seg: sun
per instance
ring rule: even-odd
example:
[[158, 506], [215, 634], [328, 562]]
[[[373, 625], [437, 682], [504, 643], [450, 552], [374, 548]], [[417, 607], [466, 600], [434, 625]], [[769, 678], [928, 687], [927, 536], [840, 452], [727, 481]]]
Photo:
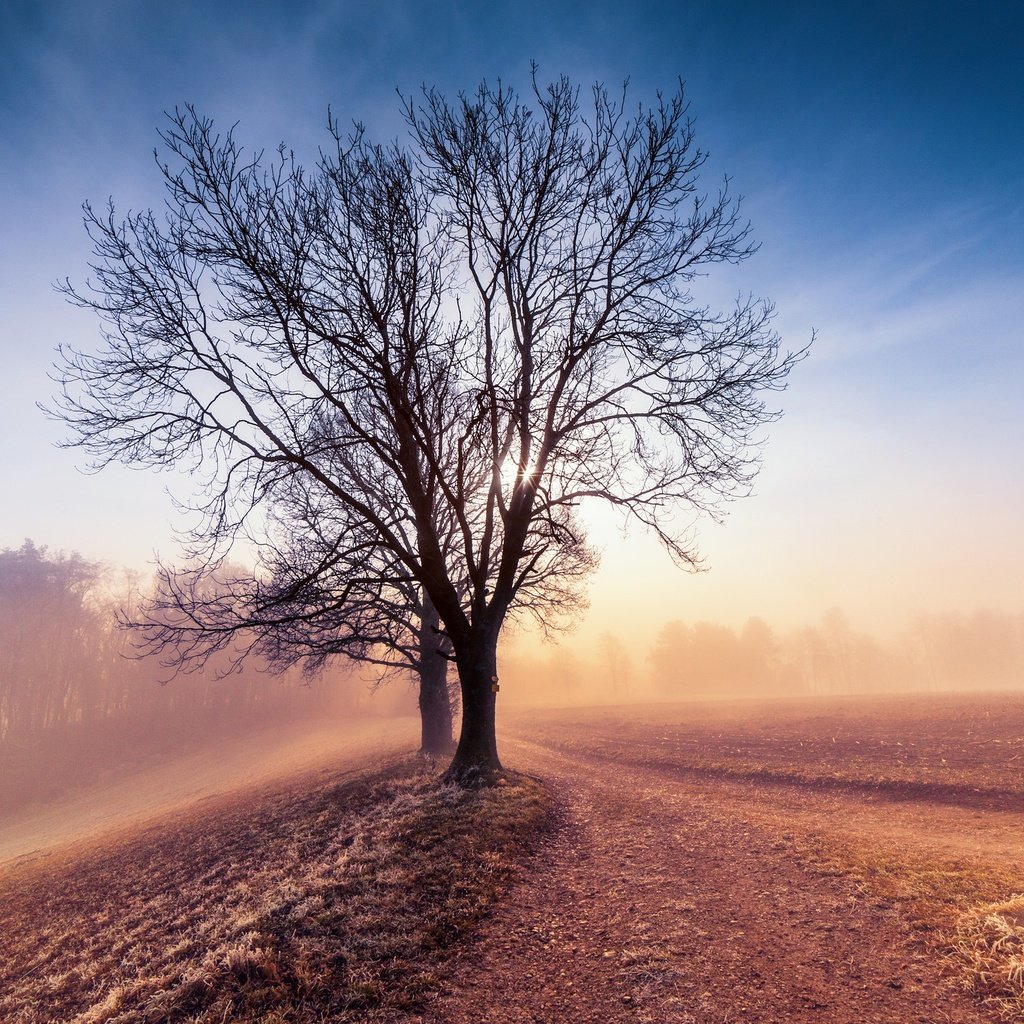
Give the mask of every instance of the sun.
[[521, 469], [516, 459], [509, 458], [502, 465], [500, 473], [503, 489], [510, 492], [514, 489], [518, 481], [531, 482], [535, 475], [535, 468], [532, 462]]

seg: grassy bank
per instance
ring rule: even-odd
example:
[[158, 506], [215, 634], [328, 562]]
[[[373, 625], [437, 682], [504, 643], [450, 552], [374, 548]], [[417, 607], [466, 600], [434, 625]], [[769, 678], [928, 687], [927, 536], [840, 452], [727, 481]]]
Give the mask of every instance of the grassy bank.
[[217, 801], [185, 819], [82, 853], [23, 864], [0, 875], [0, 925], [5, 947], [0, 970], [0, 1019], [21, 1024], [66, 1021], [82, 1024], [148, 1024], [155, 1021], [244, 1022], [370, 1021], [405, 1008], [414, 1010], [438, 981], [450, 945], [467, 935], [510, 886], [552, 819], [551, 800], [539, 783], [523, 778], [489, 790], [466, 792], [443, 786], [416, 761], [405, 761], [369, 777], [345, 782], [322, 775], [247, 800]]

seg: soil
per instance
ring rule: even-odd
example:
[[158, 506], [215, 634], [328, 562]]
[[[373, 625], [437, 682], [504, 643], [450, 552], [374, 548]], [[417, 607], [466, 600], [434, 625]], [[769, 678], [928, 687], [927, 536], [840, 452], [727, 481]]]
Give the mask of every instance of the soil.
[[[392, 1017], [396, 1024], [587, 1024], [624, 1022], [698, 1024], [821, 1022], [832, 1024], [960, 1024], [995, 1020], [995, 1012], [963, 992], [961, 978], [944, 962], [937, 924], [915, 911], [913, 883], [931, 891], [929, 908], [954, 914], [974, 903], [1024, 891], [1024, 843], [1021, 829], [1024, 783], [1016, 769], [1024, 743], [1024, 698], [1002, 703], [975, 698], [946, 702], [837, 704], [767, 709], [732, 705], [710, 710], [688, 706], [507, 715], [501, 751], [508, 767], [542, 778], [559, 801], [559, 821], [508, 898], [450, 955], [424, 1008]], [[3, 870], [26, 870], [30, 861], [78, 854], [49, 845], [67, 841], [68, 830], [37, 822], [7, 837], [7, 854], [32, 850]], [[163, 813], [186, 793], [166, 793], [162, 778], [143, 788], [145, 804], [125, 808], [119, 821], [128, 842], [148, 814]], [[243, 778], [236, 778], [221, 765], [195, 768], [187, 796], [229, 802]], [[355, 770], [370, 748], [400, 747], [407, 723], [391, 732], [346, 738], [345, 768]], [[290, 750], [261, 763], [264, 769], [291, 773], [300, 758]], [[259, 796], [249, 776], [237, 799], [251, 802]], [[326, 748], [302, 752], [305, 757], [324, 757]], [[893, 878], [906, 890], [894, 896]]]
[[955, 836], [956, 854], [1022, 858], [1018, 815], [994, 815], [996, 822], [943, 804], [898, 806], [886, 800], [810, 792], [795, 795], [786, 787], [675, 776], [662, 765], [612, 765], [607, 759], [564, 752], [521, 740], [504, 744], [506, 761], [546, 779], [563, 798], [562, 827], [509, 903], [485, 926], [478, 942], [463, 948], [447, 991], [420, 1019], [426, 1024], [549, 1024], [629, 1021], [698, 1024], [827, 1021], [831, 1024], [946, 1024], [992, 1020], [985, 1009], [961, 991], [957, 979], [942, 970], [928, 931], [913, 925], [897, 902], [875, 898], [852, 876], [821, 870], [802, 855], [808, 836], [840, 836], [858, 843], [878, 842], [942, 853], [954, 821], [967, 826], [965, 835]]

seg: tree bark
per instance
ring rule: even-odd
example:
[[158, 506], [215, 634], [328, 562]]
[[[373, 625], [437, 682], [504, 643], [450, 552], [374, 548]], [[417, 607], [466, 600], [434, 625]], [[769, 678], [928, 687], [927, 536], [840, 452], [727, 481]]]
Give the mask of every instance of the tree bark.
[[421, 753], [436, 756], [450, 753], [454, 745], [452, 729], [452, 709], [448, 686], [448, 660], [442, 652], [443, 636], [440, 629], [440, 618], [428, 596], [424, 594], [418, 641], [419, 675], [419, 707], [421, 715]]
[[448, 661], [438, 650], [438, 638], [435, 633], [430, 639], [421, 639], [419, 681], [419, 707], [421, 715], [421, 753], [434, 756], [451, 753], [454, 744], [452, 725], [452, 710], [447, 681]]
[[445, 774], [445, 780], [466, 787], [492, 784], [503, 771], [497, 750], [495, 726], [495, 713], [497, 693], [496, 651], [498, 635], [488, 636], [457, 659], [462, 699], [462, 721], [459, 742], [452, 762]]

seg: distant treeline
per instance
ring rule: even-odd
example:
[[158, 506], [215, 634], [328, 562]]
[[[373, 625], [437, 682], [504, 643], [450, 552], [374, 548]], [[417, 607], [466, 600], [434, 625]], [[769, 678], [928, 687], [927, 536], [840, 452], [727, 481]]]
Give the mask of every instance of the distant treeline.
[[[202, 672], [170, 676], [157, 657], [135, 658], [130, 633], [117, 625], [116, 610], [133, 614], [145, 596], [140, 580], [123, 575], [118, 584], [104, 568], [75, 554], [51, 553], [27, 540], [21, 548], [0, 550], [0, 749], [79, 733], [128, 739], [158, 730], [164, 735], [220, 732], [263, 721], [356, 710], [366, 705], [367, 688], [344, 662], [330, 667], [326, 676], [309, 682], [295, 673], [274, 677], [254, 660], [226, 678], [230, 660], [223, 654]], [[916, 616], [894, 640], [883, 641], [853, 628], [841, 612], [832, 609], [815, 625], [780, 635], [755, 617], [738, 630], [712, 622], [666, 622], [651, 649], [637, 649], [608, 632], [584, 655], [571, 645], [523, 650], [513, 643], [501, 657], [503, 692], [512, 703], [590, 703], [607, 700], [1024, 688], [1024, 616], [991, 611]], [[408, 687], [392, 687], [383, 703], [408, 711]]]
[[617, 636], [606, 632], [590, 651], [567, 645], [533, 653], [513, 647], [504, 659], [503, 670], [511, 698], [521, 702], [566, 703], [629, 700], [956, 690], [1024, 689], [1024, 616], [985, 610], [972, 613], [922, 614], [911, 620], [896, 638], [884, 641], [853, 628], [841, 611], [831, 610], [815, 625], [780, 634], [756, 617], [737, 630], [718, 623], [671, 621], [663, 625], [652, 648], [634, 648]]
[[670, 622], [664, 627], [648, 657], [654, 685], [663, 692], [702, 695], [751, 695], [777, 693], [837, 694], [929, 690], [982, 690], [1024, 687], [1024, 616], [988, 611], [922, 615], [915, 617], [896, 638], [884, 642], [852, 627], [840, 610], [831, 610], [816, 625], [778, 636], [760, 619], [750, 619], [739, 632], [718, 624]]
[[51, 553], [27, 540], [20, 549], [0, 550], [0, 746], [87, 731], [123, 736], [156, 728], [165, 732], [214, 730], [230, 723], [307, 715], [337, 700], [342, 689], [358, 702], [362, 687], [332, 687], [330, 678], [307, 682], [296, 675], [271, 676], [253, 661], [224, 679], [220, 676], [231, 667], [226, 657], [208, 666], [206, 671], [179, 675], [168, 682], [169, 673], [157, 657], [135, 658], [130, 633], [117, 625], [116, 609], [131, 611], [141, 598], [139, 580], [124, 576], [118, 586], [100, 566], [75, 554]]

